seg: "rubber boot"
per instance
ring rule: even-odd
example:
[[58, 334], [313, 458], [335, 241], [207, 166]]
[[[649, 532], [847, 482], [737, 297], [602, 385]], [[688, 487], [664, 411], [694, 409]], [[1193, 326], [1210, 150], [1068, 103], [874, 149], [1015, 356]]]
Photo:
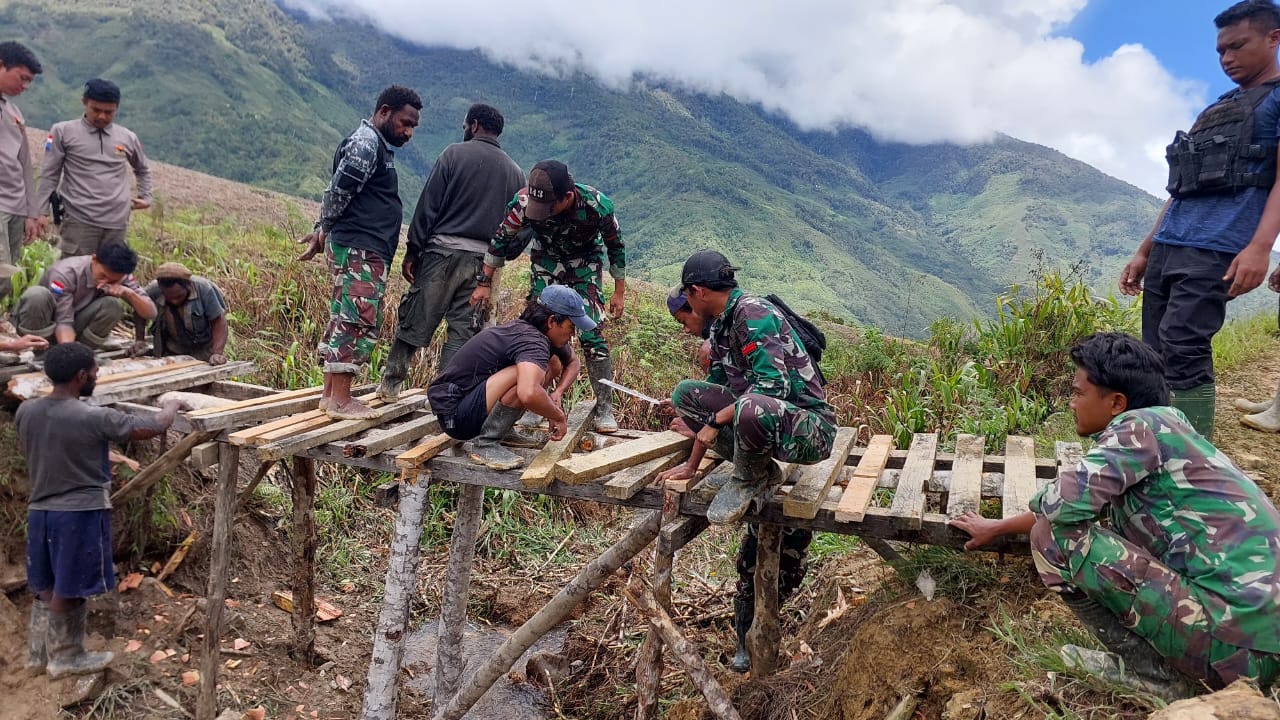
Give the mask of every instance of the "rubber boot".
[[[701, 484], [705, 488], [719, 490], [732, 478], [734, 470], [732, 463], [724, 463], [705, 476]], [[712, 449], [720, 456], [727, 459], [733, 457], [733, 436], [730, 428], [726, 428], [719, 433]]]
[[1188, 683], [1168, 665], [1163, 656], [1143, 638], [1125, 627], [1116, 615], [1083, 593], [1062, 594], [1064, 602], [1084, 627], [1092, 633], [1110, 652], [1104, 653], [1068, 644], [1062, 648], [1061, 656], [1066, 662], [1113, 681], [1167, 698], [1185, 697], [1189, 692]]
[[707, 519], [714, 524], [723, 524], [737, 522], [745, 514], [754, 498], [773, 482], [781, 481], [781, 473], [769, 455], [749, 452], [740, 449], [735, 452], [733, 459], [734, 475], [717, 493], [707, 511]]
[[512, 429], [521, 412], [520, 408], [510, 407], [499, 402], [488, 415], [482, 427], [480, 435], [470, 442], [468, 453], [473, 462], [498, 470], [508, 470], [523, 466], [524, 459], [501, 445], [501, 441]]
[[588, 372], [597, 401], [595, 413], [594, 426], [595, 431], [604, 434], [609, 434], [617, 432], [619, 427], [613, 413], [612, 404], [613, 389], [600, 383], [601, 379], [613, 380], [613, 371], [611, 358], [607, 356], [603, 358], [591, 359], [587, 360]]
[[739, 673], [745, 673], [750, 670], [750, 658], [746, 643], [747, 635], [753, 621], [754, 613], [753, 603], [734, 596], [734, 626], [737, 638], [737, 645], [735, 654], [730, 663], [730, 670]]
[[84, 647], [87, 606], [83, 603], [68, 613], [49, 612], [48, 621], [48, 639], [47, 646], [49, 658], [46, 669], [51, 678], [56, 679], [69, 675], [78, 675], [94, 673], [105, 669], [114, 660], [114, 654], [110, 652], [87, 652]]
[[528, 409], [516, 423], [516, 427], [536, 428], [549, 426], [546, 418]]
[[1241, 418], [1242, 424], [1252, 428], [1266, 432], [1280, 432], [1280, 385], [1276, 391], [1276, 396], [1268, 406], [1261, 410]]
[[1237, 397], [1233, 403], [1233, 407], [1237, 410], [1243, 413], [1253, 414], [1262, 413], [1271, 408], [1275, 400], [1268, 400], [1264, 402], [1255, 402], [1243, 397]]
[[35, 598], [32, 603], [28, 631], [28, 656], [26, 662], [26, 668], [34, 670], [43, 670], [48, 662], [48, 655], [46, 647], [50, 613], [49, 602]]
[[1196, 431], [1207, 439], [1212, 440], [1215, 417], [1215, 410], [1216, 388], [1214, 383], [1209, 383], [1183, 390], [1174, 390], [1172, 394], [1172, 405], [1182, 411], [1187, 417]]
[[400, 391], [417, 348], [412, 345], [401, 340], [396, 339], [386, 359], [380, 382], [376, 392], [378, 398], [387, 403], [396, 402], [399, 398]]

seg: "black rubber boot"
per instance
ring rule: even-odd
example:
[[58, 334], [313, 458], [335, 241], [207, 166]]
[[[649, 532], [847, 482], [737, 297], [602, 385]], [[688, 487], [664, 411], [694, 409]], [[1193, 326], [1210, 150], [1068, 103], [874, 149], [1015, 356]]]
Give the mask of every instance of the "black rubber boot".
[[68, 613], [50, 612], [48, 620], [48, 639], [47, 646], [49, 657], [46, 669], [51, 678], [56, 679], [69, 675], [91, 674], [105, 669], [114, 660], [114, 654], [110, 652], [87, 652], [84, 647], [87, 607], [83, 603]]
[[739, 673], [744, 673], [750, 670], [750, 658], [746, 643], [747, 635], [753, 621], [754, 613], [753, 603], [734, 596], [734, 626], [737, 638], [737, 646], [735, 654], [730, 663], [730, 669]]
[[1085, 669], [1117, 682], [1129, 685], [1164, 698], [1184, 697], [1190, 692], [1185, 679], [1168, 665], [1164, 657], [1146, 640], [1124, 626], [1116, 615], [1083, 593], [1073, 593], [1061, 595], [1064, 602], [1083, 626], [1093, 634], [1121, 662], [1109, 667], [1103, 662], [1092, 662], [1088, 650], [1064, 645], [1064, 659], [1069, 653], [1068, 648], [1075, 649], [1074, 656]]
[[377, 397], [385, 402], [394, 402], [398, 400], [400, 391], [408, 372], [409, 365], [412, 361], [417, 349], [416, 347], [397, 338], [394, 343], [386, 359], [380, 383], [377, 389]]
[[472, 461], [497, 470], [508, 470], [523, 466], [524, 459], [501, 445], [502, 439], [510, 433], [521, 413], [521, 409], [504, 405], [500, 401], [490, 412], [482, 426], [481, 434], [471, 441], [468, 452]]
[[32, 603], [28, 631], [28, 656], [26, 662], [26, 668], [34, 670], [43, 670], [48, 662], [48, 655], [46, 647], [50, 613], [49, 602], [35, 598]]

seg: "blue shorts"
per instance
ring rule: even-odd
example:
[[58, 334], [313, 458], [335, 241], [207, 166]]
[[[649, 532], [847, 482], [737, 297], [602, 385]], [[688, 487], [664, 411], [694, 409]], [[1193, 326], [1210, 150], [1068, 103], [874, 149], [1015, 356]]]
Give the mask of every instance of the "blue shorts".
[[84, 511], [28, 510], [27, 553], [28, 586], [35, 594], [52, 590], [56, 596], [67, 598], [82, 598], [103, 594], [115, 587], [109, 509]]
[[459, 401], [451, 416], [442, 420], [442, 428], [446, 434], [455, 439], [465, 441], [473, 438], [480, 434], [483, 425], [488, 416], [487, 399], [487, 381], [478, 385]]

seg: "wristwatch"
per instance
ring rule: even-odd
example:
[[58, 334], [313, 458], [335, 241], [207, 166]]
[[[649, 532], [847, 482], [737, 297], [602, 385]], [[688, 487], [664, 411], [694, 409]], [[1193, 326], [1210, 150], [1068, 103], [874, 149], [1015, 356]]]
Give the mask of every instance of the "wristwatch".
[[728, 423], [719, 423], [716, 418], [718, 413], [714, 412], [711, 412], [704, 421], [704, 424], [714, 429], [719, 430], [723, 429]]
[[490, 286], [492, 282], [492, 276], [487, 275], [482, 271], [478, 271], [475, 276], [474, 279], [479, 286]]

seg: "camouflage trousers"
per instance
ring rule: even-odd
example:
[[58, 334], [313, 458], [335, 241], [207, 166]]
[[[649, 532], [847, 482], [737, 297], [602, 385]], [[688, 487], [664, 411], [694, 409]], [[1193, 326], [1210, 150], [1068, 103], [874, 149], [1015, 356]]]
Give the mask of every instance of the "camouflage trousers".
[[1098, 525], [1093, 525], [1083, 544], [1086, 555], [1071, 557], [1054, 541], [1049, 520], [1038, 516], [1031, 534], [1032, 553], [1040, 577], [1050, 589], [1062, 593], [1078, 590], [1116, 615], [1126, 627], [1149, 642], [1177, 671], [1218, 688], [1244, 677], [1253, 678], [1265, 686], [1272, 682], [1280, 669], [1280, 657], [1225, 642], [1215, 636], [1206, 607], [1223, 602], [1192, 585], [1186, 578], [1159, 561], [1149, 551]]
[[804, 409], [786, 401], [755, 393], [746, 393], [738, 398], [729, 387], [703, 381], [685, 380], [678, 384], [672, 394], [672, 402], [677, 412], [696, 433], [708, 415], [730, 405], [736, 405], [732, 428], [726, 427], [721, 436], [731, 429], [736, 448], [748, 452], [766, 454], [780, 461], [807, 464], [815, 463], [829, 456], [837, 428], [835, 414]]
[[330, 308], [330, 319], [318, 351], [325, 373], [355, 373], [368, 362], [376, 345], [382, 323], [383, 303], [387, 278], [387, 263], [373, 251], [326, 243], [326, 255], [333, 280]]
[[[780, 546], [778, 594], [780, 606], [801, 585], [806, 573], [807, 550], [813, 539], [813, 532], [807, 529], [783, 527]], [[737, 605], [754, 612], [755, 584], [754, 580], [760, 527], [755, 523], [748, 523], [735, 562], [738, 578], [734, 600]]]
[[[557, 284], [571, 287], [586, 300], [588, 316], [598, 324], [602, 322], [605, 316], [601, 288], [603, 265], [598, 257], [564, 259], [547, 256], [535, 247], [531, 252], [531, 287], [528, 299], [533, 300], [549, 285]], [[598, 326], [595, 330], [579, 332], [579, 338], [586, 359], [606, 359], [609, 355], [609, 347]]]

